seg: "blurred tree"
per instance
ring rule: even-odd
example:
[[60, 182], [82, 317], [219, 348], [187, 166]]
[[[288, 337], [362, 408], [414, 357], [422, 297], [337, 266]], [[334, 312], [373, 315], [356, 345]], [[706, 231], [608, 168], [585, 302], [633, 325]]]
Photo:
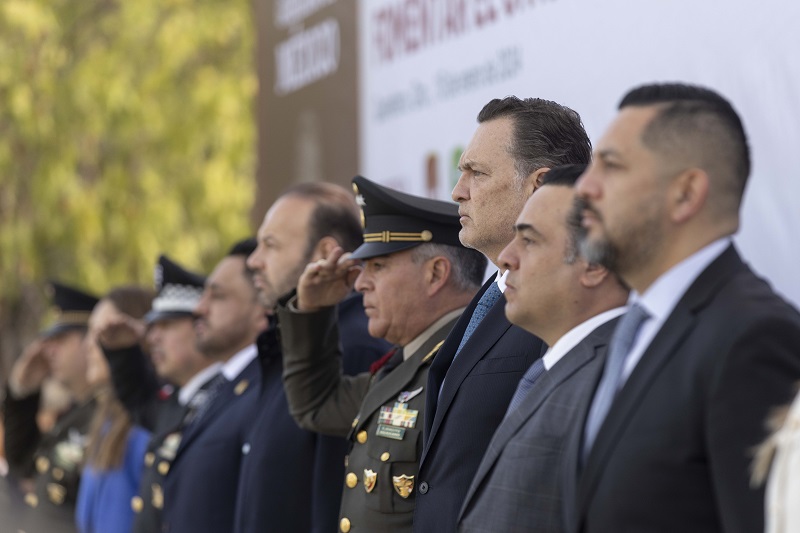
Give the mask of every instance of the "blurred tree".
[[249, 212], [254, 200], [255, 132], [252, 107], [258, 84], [253, 65], [254, 33], [250, 0], [2, 0], [0, 8], [0, 357], [6, 366], [40, 325], [46, 279], [55, 278], [101, 294], [113, 284], [135, 282], [150, 284], [157, 254], [164, 251], [190, 268], [207, 271], [233, 241], [250, 233]]

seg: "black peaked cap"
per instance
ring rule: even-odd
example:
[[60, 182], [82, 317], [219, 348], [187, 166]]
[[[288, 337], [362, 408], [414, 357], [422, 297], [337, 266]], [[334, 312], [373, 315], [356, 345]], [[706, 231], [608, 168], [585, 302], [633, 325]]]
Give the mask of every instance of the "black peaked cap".
[[352, 257], [358, 259], [366, 259], [398, 252], [425, 243], [436, 243], [462, 247], [458, 237], [461, 228], [457, 204], [408, 194], [380, 185], [361, 176], [356, 176], [353, 180], [353, 187], [362, 210], [362, 225], [364, 229], [364, 243], [352, 253]]

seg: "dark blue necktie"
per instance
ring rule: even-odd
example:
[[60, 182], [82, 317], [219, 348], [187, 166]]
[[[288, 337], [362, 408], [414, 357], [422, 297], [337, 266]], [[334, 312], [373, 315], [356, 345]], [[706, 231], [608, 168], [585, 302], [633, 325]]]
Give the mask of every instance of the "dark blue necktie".
[[463, 347], [471, 336], [502, 294], [496, 282], [493, 282], [490, 286], [484, 293], [478, 302], [465, 331], [455, 355], [457, 357]]

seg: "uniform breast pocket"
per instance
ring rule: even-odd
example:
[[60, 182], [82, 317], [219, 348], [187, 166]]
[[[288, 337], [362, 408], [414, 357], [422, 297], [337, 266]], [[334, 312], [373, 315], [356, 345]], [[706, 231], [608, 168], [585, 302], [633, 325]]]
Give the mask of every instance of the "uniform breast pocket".
[[370, 472], [365, 472], [365, 479], [372, 478], [373, 488], [367, 498], [368, 507], [383, 513], [400, 513], [413, 511], [416, 490], [419, 453], [421, 438], [421, 430], [414, 428], [406, 428], [402, 440], [398, 440], [371, 435], [367, 447], [368, 462]]
[[491, 357], [485, 358], [476, 363], [469, 375], [472, 376], [486, 374], [524, 372], [525, 368], [526, 360], [525, 356], [507, 356], [505, 357]]

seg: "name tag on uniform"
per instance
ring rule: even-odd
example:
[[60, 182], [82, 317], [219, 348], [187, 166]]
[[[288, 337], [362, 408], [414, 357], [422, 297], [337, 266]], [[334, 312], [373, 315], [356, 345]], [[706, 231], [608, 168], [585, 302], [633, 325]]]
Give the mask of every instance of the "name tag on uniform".
[[376, 432], [377, 436], [388, 438], [396, 440], [403, 440], [405, 431], [405, 429], [397, 427], [384, 425], [378, 425]]

